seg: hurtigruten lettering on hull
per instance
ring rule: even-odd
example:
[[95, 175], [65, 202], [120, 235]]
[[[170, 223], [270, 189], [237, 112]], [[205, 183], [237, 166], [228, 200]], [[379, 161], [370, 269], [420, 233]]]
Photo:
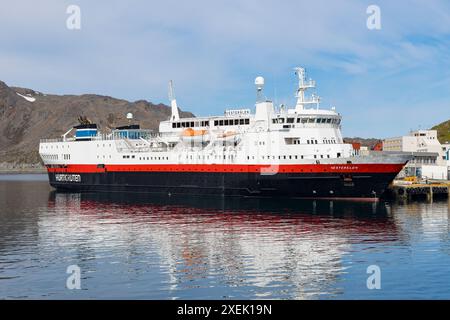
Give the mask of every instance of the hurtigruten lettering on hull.
[[356, 154], [351, 145], [343, 142], [341, 131], [341, 116], [333, 107], [329, 110], [320, 108], [320, 98], [314, 94], [307, 96], [306, 91], [315, 87], [315, 81], [306, 79], [304, 68], [295, 68], [298, 84], [295, 104], [292, 108], [282, 105], [276, 106], [263, 95], [264, 79], [258, 76], [255, 81], [257, 99], [253, 113], [250, 108], [230, 109], [220, 116], [180, 118], [172, 82], [169, 83], [169, 96], [172, 112], [169, 119], [160, 123], [158, 132], [142, 129], [134, 121], [131, 113], [127, 114], [128, 125], [102, 132], [98, 126], [81, 116], [78, 123], [59, 139], [42, 139], [39, 148], [40, 156], [47, 167], [50, 183], [56, 189], [87, 191], [157, 192], [171, 194], [179, 193], [207, 195], [211, 194], [267, 197], [358, 198], [377, 199], [409, 159], [409, 155], [400, 153], [372, 152], [364, 155]]
[[79, 174], [56, 174], [55, 176], [55, 180], [58, 182], [81, 182], [81, 175]]

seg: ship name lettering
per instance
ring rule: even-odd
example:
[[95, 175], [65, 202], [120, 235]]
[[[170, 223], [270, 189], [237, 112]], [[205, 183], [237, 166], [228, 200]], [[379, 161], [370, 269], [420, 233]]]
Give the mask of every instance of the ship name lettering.
[[81, 175], [77, 174], [56, 174], [55, 176], [55, 180], [59, 182], [81, 182]]
[[358, 168], [358, 166], [332, 166], [331, 169], [334, 170], [357, 170]]

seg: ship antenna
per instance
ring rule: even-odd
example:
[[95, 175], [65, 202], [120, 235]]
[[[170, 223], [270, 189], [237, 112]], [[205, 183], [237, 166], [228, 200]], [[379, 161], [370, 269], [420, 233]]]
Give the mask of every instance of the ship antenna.
[[168, 93], [169, 99], [171, 106], [171, 116], [170, 120], [173, 121], [177, 121], [180, 119], [178, 109], [176, 100], [174, 92], [173, 82], [171, 79], [169, 82], [169, 89]]
[[315, 88], [315, 83], [312, 79], [306, 80], [306, 72], [304, 68], [300, 67], [294, 68], [296, 74], [298, 78], [298, 88], [296, 93], [297, 101], [295, 110], [298, 112], [304, 109], [305, 105], [310, 104], [316, 104], [318, 108], [320, 98], [315, 95], [311, 99], [307, 100], [305, 98], [305, 91], [311, 88]]

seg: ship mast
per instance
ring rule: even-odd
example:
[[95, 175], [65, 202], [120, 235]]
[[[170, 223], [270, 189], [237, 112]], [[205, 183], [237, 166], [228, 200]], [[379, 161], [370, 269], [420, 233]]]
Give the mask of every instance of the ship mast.
[[300, 67], [293, 68], [294, 69], [299, 81], [297, 90], [296, 95], [297, 100], [295, 110], [297, 112], [304, 110], [305, 106], [311, 104], [316, 104], [317, 109], [319, 107], [320, 97], [314, 94], [312, 94], [310, 98], [306, 99], [305, 96], [305, 91], [311, 88], [315, 88], [316, 83], [312, 79], [306, 80], [306, 73], [304, 68]]

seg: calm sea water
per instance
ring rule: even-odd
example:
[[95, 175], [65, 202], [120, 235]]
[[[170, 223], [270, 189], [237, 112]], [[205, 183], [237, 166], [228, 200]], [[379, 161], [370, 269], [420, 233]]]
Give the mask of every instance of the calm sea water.
[[[402, 299], [410, 298], [450, 299], [450, 272], [449, 201], [442, 201], [401, 204], [385, 202], [369, 203], [326, 201], [241, 199], [161, 196], [149, 195], [56, 193], [50, 188], [45, 175], [0, 175], [0, 298], [75, 299], [79, 298], [188, 299]], [[381, 274], [381, 289], [368, 290], [366, 282], [369, 275], [366, 269], [371, 265], [379, 266]], [[81, 271], [80, 290], [67, 288], [67, 267], [77, 265]]]

